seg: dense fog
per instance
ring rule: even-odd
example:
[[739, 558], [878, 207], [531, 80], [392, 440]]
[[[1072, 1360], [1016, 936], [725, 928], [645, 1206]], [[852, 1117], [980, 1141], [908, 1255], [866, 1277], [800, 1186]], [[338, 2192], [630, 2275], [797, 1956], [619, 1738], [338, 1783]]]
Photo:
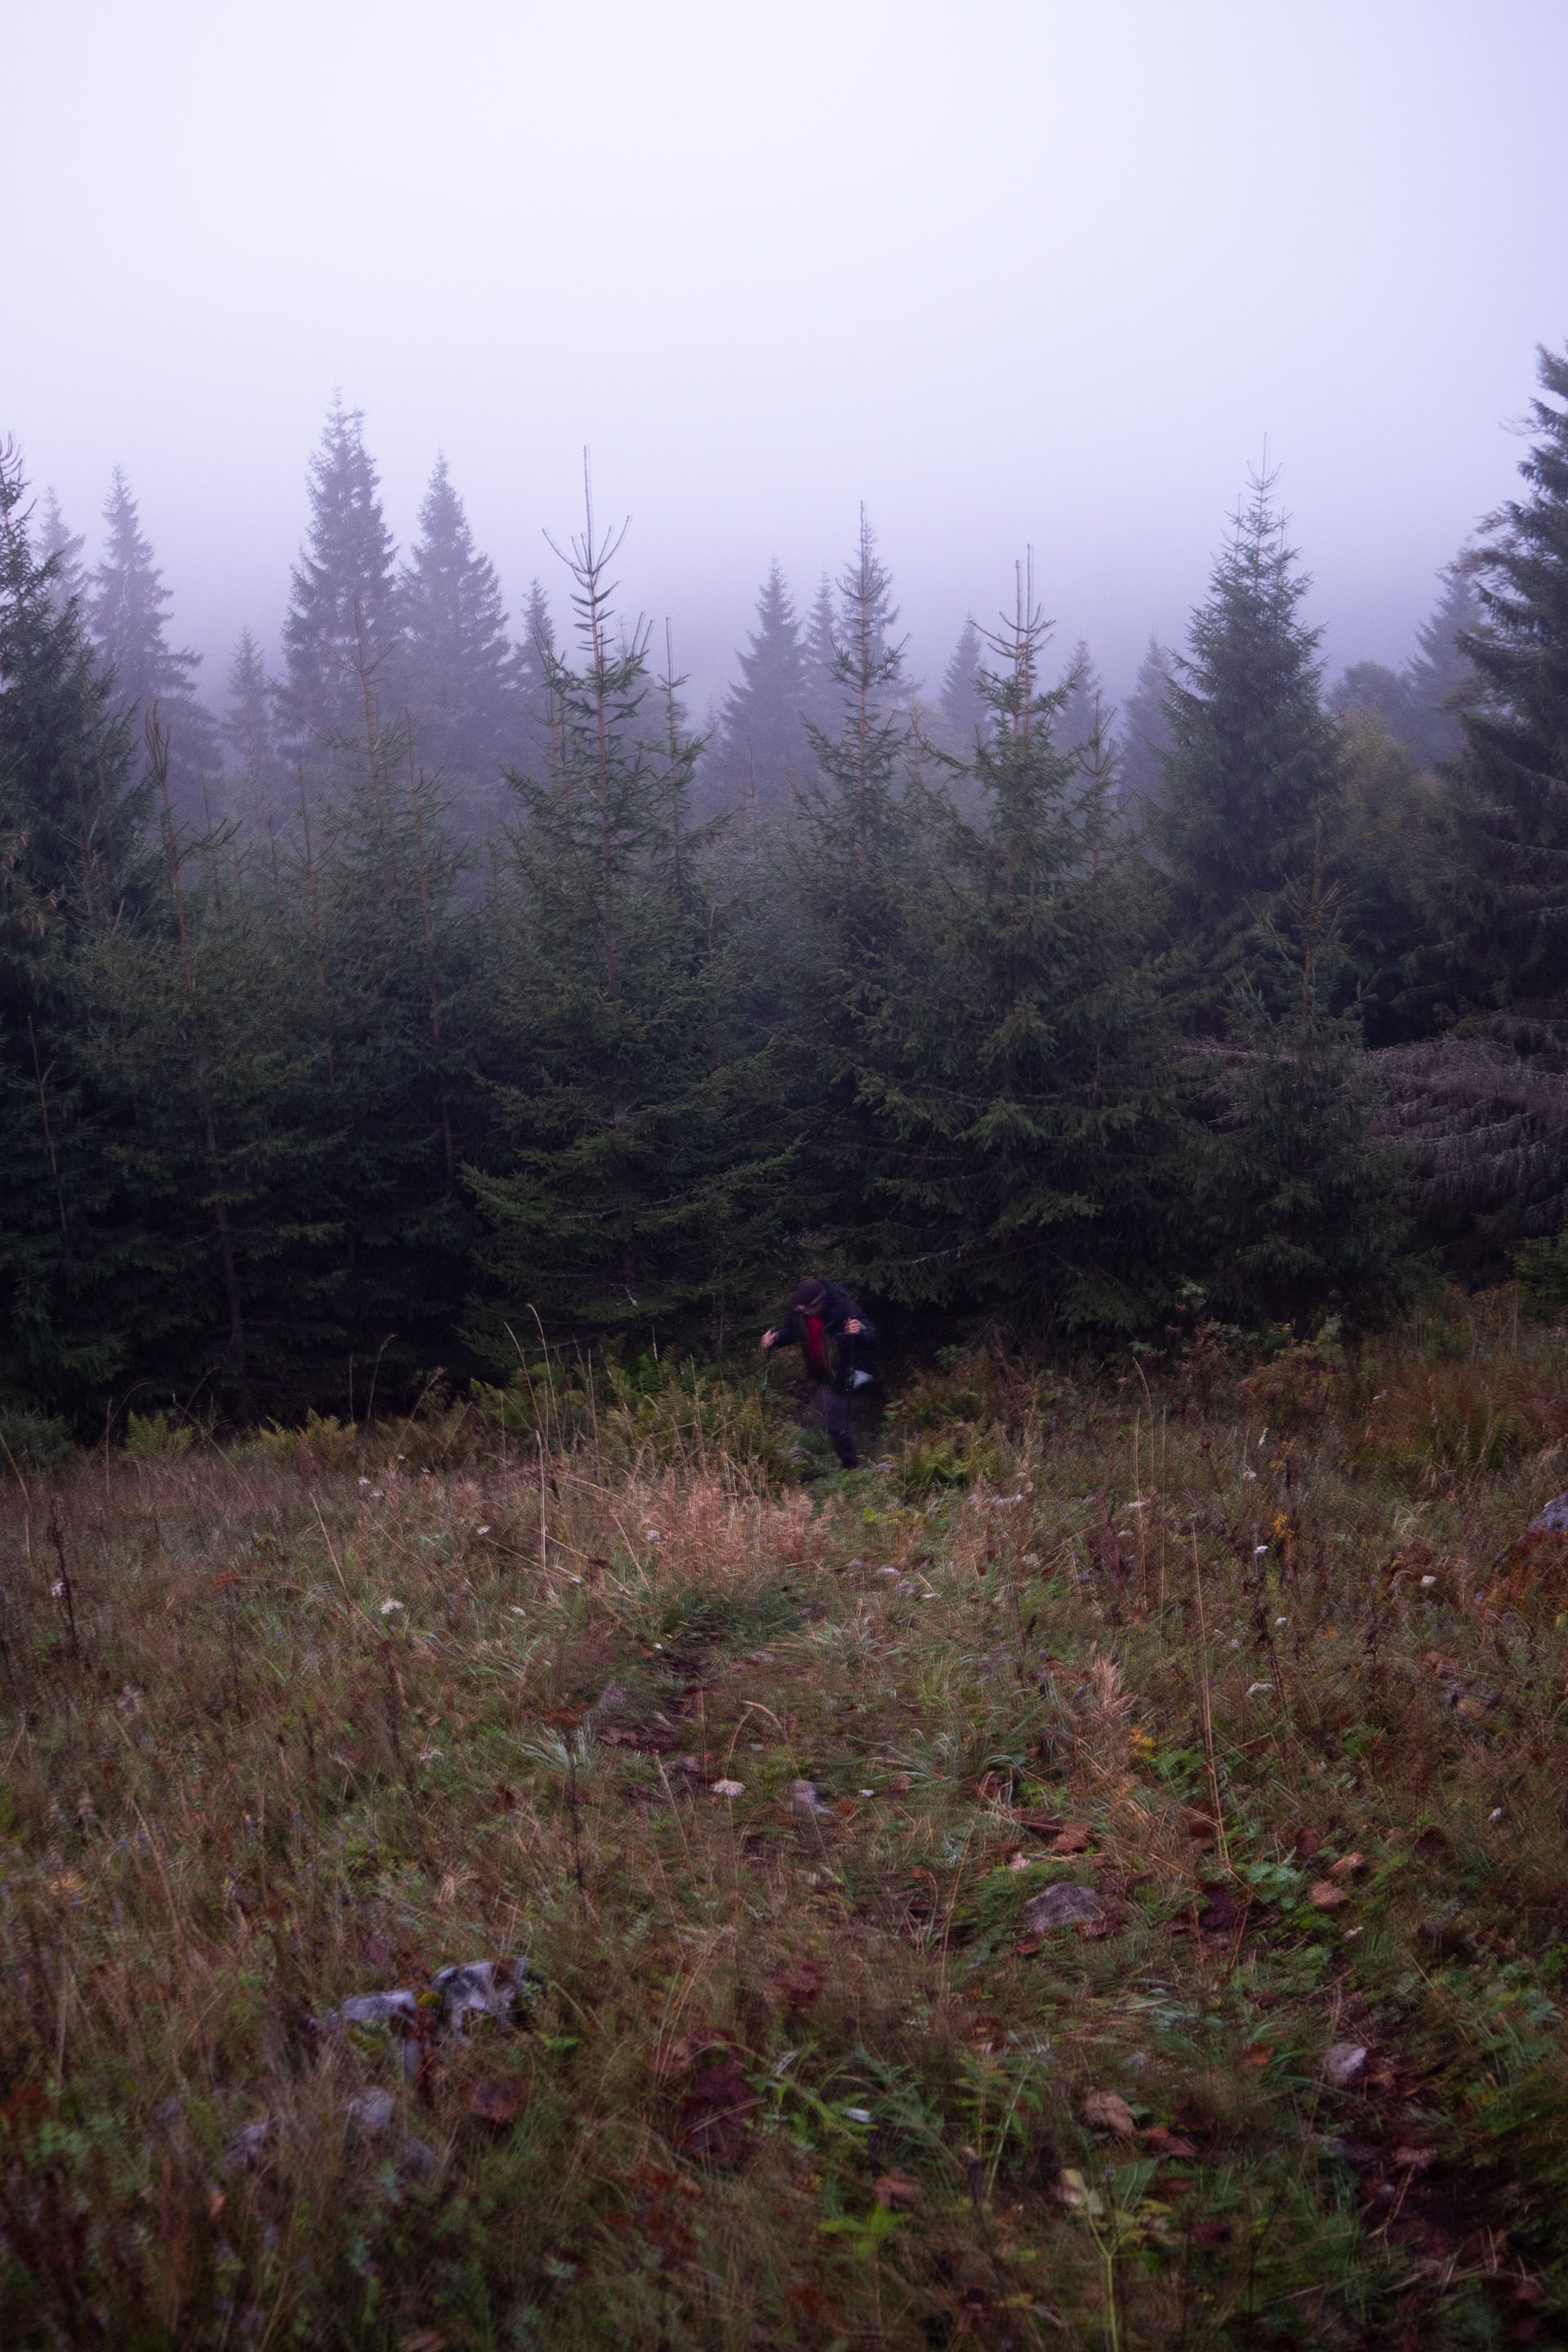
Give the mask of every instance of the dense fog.
[[446, 11], [285, 5], [259, 17], [161, 2], [133, 12], [70, 1], [8, 28], [8, 175], [27, 195], [28, 232], [11, 251], [0, 407], [93, 562], [112, 468], [122, 467], [172, 594], [172, 641], [199, 651], [209, 705], [245, 627], [276, 669], [289, 576], [306, 529], [304, 469], [334, 390], [363, 415], [395, 539], [406, 549], [438, 454], [498, 573], [514, 635], [533, 575], [560, 593], [542, 531], [574, 528], [581, 448], [591, 446], [602, 512], [632, 515], [623, 602], [673, 625], [698, 714], [731, 683], [758, 586], [776, 555], [802, 611], [852, 545], [863, 500], [897, 581], [913, 675], [933, 689], [968, 614], [992, 619], [1026, 546], [1064, 650], [1084, 637], [1116, 697], [1131, 688], [1150, 635], [1176, 640], [1248, 467], [1279, 463], [1333, 666], [1407, 658], [1444, 565], [1507, 488], [1521, 384], [1568, 312], [1561, 107], [1568, 25], [1552, 5], [1256, 8], [1002, 5], [983, 16], [944, 6], [578, 12], [471, 4]]

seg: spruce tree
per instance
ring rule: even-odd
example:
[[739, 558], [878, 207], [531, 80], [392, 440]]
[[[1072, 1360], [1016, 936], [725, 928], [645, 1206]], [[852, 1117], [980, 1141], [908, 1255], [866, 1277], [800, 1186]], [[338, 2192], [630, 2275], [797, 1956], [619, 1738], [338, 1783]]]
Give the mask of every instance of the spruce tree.
[[1460, 654], [1473, 667], [1475, 685], [1459, 715], [1467, 747], [1452, 783], [1454, 841], [1447, 897], [1455, 978], [1469, 1003], [1526, 1010], [1558, 1021], [1568, 1016], [1561, 940], [1568, 910], [1568, 354], [1540, 350], [1540, 395], [1531, 404], [1536, 440], [1519, 468], [1527, 490], [1488, 519], [1472, 574], [1482, 618], [1458, 639]]
[[803, 1227], [831, 1236], [847, 1267], [868, 1265], [875, 1253], [877, 1210], [867, 1190], [880, 1144], [862, 1088], [866, 1034], [884, 1011], [889, 989], [905, 984], [919, 935], [924, 800], [910, 785], [919, 740], [902, 709], [903, 656], [889, 577], [863, 509], [858, 547], [838, 579], [833, 680], [838, 706], [835, 729], [807, 722], [818, 774], [802, 796], [769, 943], [788, 1011], [790, 1122], [799, 1139], [795, 1213]]
[[1374, 719], [1392, 739], [1408, 747], [1421, 728], [1424, 715], [1406, 674], [1377, 662], [1363, 661], [1349, 666], [1328, 695], [1327, 709], [1341, 719], [1355, 717]]
[[0, 1390], [77, 1410], [128, 1361], [149, 1296], [134, 1281], [143, 1245], [144, 1205], [118, 1187], [105, 1137], [116, 1116], [115, 1091], [94, 1087], [90, 1041], [103, 1012], [93, 964], [98, 941], [144, 924], [156, 887], [145, 845], [147, 791], [136, 782], [132, 737], [107, 676], [82, 634], [78, 604], [60, 596], [59, 552], [40, 561], [29, 539], [25, 478], [14, 447], [0, 449]]
[[176, 649], [168, 645], [168, 607], [173, 602], [140, 524], [138, 508], [121, 468], [115, 467], [103, 512], [108, 532], [102, 560], [94, 571], [87, 604], [91, 635], [113, 677], [116, 698], [139, 731], [155, 708], [168, 740], [172, 787], [179, 803], [195, 812], [200, 808], [202, 778], [214, 776], [221, 759], [212, 720], [196, 698], [195, 677], [202, 657], [189, 648]]
[[945, 669], [938, 705], [949, 746], [965, 759], [971, 757], [977, 739], [990, 724], [993, 715], [981, 682], [984, 651], [982, 637], [972, 617], [967, 617]]
[[1373, 1323], [1402, 1294], [1405, 1234], [1398, 1163], [1368, 1141], [1376, 1095], [1363, 1060], [1360, 1006], [1349, 1003], [1336, 890], [1316, 860], [1310, 871], [1274, 896], [1250, 945], [1247, 973], [1237, 983], [1226, 1016], [1230, 1045], [1211, 1072], [1211, 1135], [1194, 1157], [1194, 1223], [1211, 1253], [1203, 1278], [1211, 1302], [1225, 1317], [1254, 1328], [1289, 1326], [1304, 1334], [1327, 1314]]
[[46, 489], [43, 510], [34, 535], [39, 562], [54, 562], [54, 593], [62, 607], [74, 600], [85, 609], [89, 586], [83, 557], [85, 535], [70, 532], [52, 487]]
[[703, 891], [685, 810], [700, 743], [682, 730], [671, 684], [661, 710], [650, 696], [646, 631], [617, 632], [608, 572], [621, 536], [596, 534], [590, 502], [585, 530], [571, 545], [579, 659], [546, 656], [558, 745], [552, 772], [510, 777], [518, 809], [510, 866], [489, 917], [498, 966], [490, 977], [491, 1061], [507, 1074], [495, 1089], [497, 1129], [490, 1164], [473, 1181], [493, 1234], [481, 1260], [489, 1279], [474, 1328], [502, 1362], [531, 1307], [553, 1338], [668, 1330], [710, 1301], [725, 1263], [754, 1255], [752, 1237], [772, 1214], [767, 1175], [775, 1150], [758, 1148], [757, 1054], [745, 1034], [723, 909]]
[[1115, 827], [1113, 772], [1100, 712], [1091, 718], [1089, 741], [1068, 751], [1056, 742], [1074, 677], [1047, 692], [1039, 676], [1047, 627], [1021, 574], [1015, 616], [989, 641], [996, 668], [980, 673], [991, 721], [975, 740], [971, 783], [975, 816], [934, 802], [925, 820], [935, 839], [899, 950], [884, 959], [881, 992], [861, 1023], [855, 1097], [871, 1129], [867, 1184], [874, 1208], [872, 1279], [897, 1297], [984, 1306], [1017, 1331], [1135, 1326], [1160, 1299], [1168, 1264], [1182, 1124], [1173, 1055], [1140, 950], [1136, 868]]
[[252, 824], [265, 824], [267, 810], [282, 811], [287, 782], [286, 771], [278, 749], [275, 723], [275, 688], [268, 675], [262, 653], [250, 629], [243, 628], [228, 673], [228, 705], [222, 730], [229, 758], [226, 765], [227, 797], [235, 809]]
[[874, 887], [888, 851], [900, 835], [900, 783], [910, 729], [902, 715], [905, 641], [891, 637], [899, 618], [889, 574], [877, 552], [875, 538], [863, 507], [857, 551], [838, 579], [838, 625], [833, 642], [831, 674], [838, 702], [837, 730], [808, 720], [807, 728], [819, 773], [805, 798], [814, 852], [840, 869], [825, 904], [839, 905], [847, 892]]
[[1178, 657], [1166, 708], [1173, 737], [1162, 797], [1148, 813], [1149, 835], [1164, 865], [1189, 1013], [1204, 1026], [1224, 1025], [1225, 1007], [1250, 934], [1282, 892], [1311, 869], [1321, 826], [1334, 824], [1341, 783], [1337, 732], [1320, 704], [1319, 630], [1305, 625], [1300, 609], [1310, 587], [1270, 499], [1273, 478], [1255, 479], [1251, 497], [1235, 516], [1232, 537], [1215, 564], [1208, 599], [1192, 616], [1188, 655]]
[[1072, 758], [1086, 751], [1094, 739], [1105, 733], [1103, 713], [1106, 704], [1104, 688], [1086, 640], [1079, 639], [1058, 681], [1061, 693], [1060, 705], [1051, 722], [1051, 736], [1057, 747]]
[[323, 1112], [335, 1140], [322, 1198], [341, 1243], [345, 1293], [339, 1311], [355, 1352], [382, 1349], [386, 1395], [403, 1389], [419, 1368], [461, 1369], [457, 1335], [476, 1219], [459, 1176], [463, 1160], [478, 1154], [483, 1119], [468, 1029], [469, 940], [459, 897], [467, 857], [445, 819], [439, 782], [420, 769], [408, 728], [378, 713], [372, 697], [372, 721], [351, 767], [346, 748], [337, 796], [314, 816], [302, 805], [294, 877], [300, 945], [314, 984], [310, 1026], [322, 1054], [326, 1082]]
[[1135, 815], [1160, 799], [1165, 789], [1165, 762], [1174, 747], [1167, 703], [1172, 689], [1174, 656], [1152, 634], [1132, 689], [1122, 707], [1120, 792], [1123, 806]]
[[810, 759], [802, 717], [806, 663], [800, 628], [782, 569], [774, 558], [756, 600], [756, 626], [749, 634], [749, 648], [739, 656], [741, 679], [724, 699], [710, 761], [717, 782], [728, 800], [757, 817], [783, 815]]
[[1474, 578], [1471, 559], [1464, 554], [1443, 571], [1441, 593], [1431, 615], [1417, 630], [1418, 653], [1407, 667], [1406, 676], [1419, 718], [1407, 745], [1425, 768], [1436, 769], [1453, 761], [1463, 751], [1465, 739], [1458, 712], [1474, 680], [1465, 641], [1483, 622], [1484, 609]]
[[419, 759], [444, 779], [448, 805], [470, 803], [469, 827], [489, 814], [503, 764], [518, 753], [518, 681], [500, 584], [492, 562], [479, 550], [444, 457], [438, 457], [418, 513], [419, 536], [399, 578], [399, 600], [405, 646], [400, 679], [414, 723]]
[[837, 721], [839, 697], [836, 672], [838, 625], [831, 578], [824, 572], [806, 620], [804, 634], [802, 714], [808, 726], [830, 731]]
[[282, 632], [286, 670], [278, 698], [287, 742], [295, 759], [307, 762], [318, 785], [330, 781], [345, 740], [358, 748], [364, 737], [367, 680], [381, 709], [395, 709], [400, 692], [401, 628], [393, 541], [382, 511], [377, 474], [364, 445], [363, 411], [345, 409], [339, 398], [332, 405], [309, 471], [310, 529], [291, 581], [290, 600]]
[[1471, 677], [1469, 662], [1461, 650], [1461, 639], [1477, 626], [1482, 615], [1468, 558], [1461, 558], [1442, 572], [1442, 591], [1433, 614], [1417, 630], [1418, 654], [1397, 671], [1371, 661], [1350, 665], [1329, 697], [1329, 709], [1338, 717], [1360, 713], [1374, 717], [1422, 767], [1433, 771], [1453, 761], [1462, 750], [1463, 736], [1456, 712]]

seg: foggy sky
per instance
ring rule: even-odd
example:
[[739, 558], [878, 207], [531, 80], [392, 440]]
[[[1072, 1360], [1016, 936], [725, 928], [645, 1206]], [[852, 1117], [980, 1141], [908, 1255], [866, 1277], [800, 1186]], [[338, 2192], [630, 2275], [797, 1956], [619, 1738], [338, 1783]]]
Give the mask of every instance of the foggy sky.
[[993, 614], [1026, 543], [1063, 644], [1085, 634], [1116, 690], [1127, 685], [1151, 627], [1179, 637], [1247, 472], [1268, 447], [1316, 588], [1331, 661], [1404, 658], [1441, 565], [1511, 483], [1537, 344], [1568, 339], [1568, 7], [1560, 0], [275, 0], [263, 11], [210, 0], [10, 0], [5, 11], [7, 291], [0, 320], [0, 418], [94, 552], [110, 468], [123, 464], [212, 702], [242, 625], [273, 648], [306, 515], [304, 471], [334, 387], [363, 411], [391, 520], [403, 543], [438, 448], [516, 607], [533, 572], [564, 602], [542, 532], [575, 527], [585, 442], [604, 516], [631, 515], [623, 602], [673, 623], [698, 704], [717, 686], [774, 551], [802, 603], [849, 551], [863, 498], [895, 574], [916, 663], [933, 685], [966, 611]]

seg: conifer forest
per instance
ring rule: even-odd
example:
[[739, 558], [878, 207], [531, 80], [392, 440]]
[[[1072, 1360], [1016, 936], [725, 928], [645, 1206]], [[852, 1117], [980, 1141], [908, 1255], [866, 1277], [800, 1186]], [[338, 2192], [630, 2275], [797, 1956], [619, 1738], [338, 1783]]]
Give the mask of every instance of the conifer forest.
[[423, 1391], [508, 1387], [542, 1345], [631, 1377], [668, 1354], [719, 1362], [808, 1260], [879, 1302], [887, 1342], [916, 1351], [987, 1328], [1023, 1349], [1150, 1348], [1204, 1319], [1253, 1332], [1373, 1331], [1434, 1277], [1567, 1289], [1568, 1100], [1560, 1043], [1568, 703], [1568, 357], [1543, 352], [1518, 491], [1457, 556], [1404, 669], [1354, 663], [1330, 687], [1302, 605], [1310, 577], [1269, 478], [1246, 484], [1182, 644], [1154, 644], [1122, 709], [1102, 693], [1089, 647], [1057, 644], [1026, 554], [928, 691], [908, 676], [895, 595], [870, 520], [807, 599], [771, 567], [729, 693], [699, 727], [683, 696], [669, 631], [616, 608], [618, 533], [587, 506], [556, 570], [511, 615], [443, 459], [400, 556], [358, 413], [336, 404], [310, 465], [308, 518], [273, 675], [248, 630], [217, 693], [169, 635], [169, 593], [125, 476], [113, 475], [99, 563], [13, 446], [0, 476], [1, 1130], [0, 1397], [24, 1444], [103, 1433], [133, 1408], [226, 1428], [409, 1407]]

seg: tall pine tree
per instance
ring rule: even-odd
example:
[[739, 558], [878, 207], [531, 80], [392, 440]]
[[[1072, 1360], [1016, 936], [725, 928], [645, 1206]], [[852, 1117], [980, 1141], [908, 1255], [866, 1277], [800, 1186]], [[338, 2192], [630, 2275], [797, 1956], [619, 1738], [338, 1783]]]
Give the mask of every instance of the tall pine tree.
[[1341, 783], [1338, 736], [1320, 700], [1319, 630], [1305, 625], [1300, 610], [1310, 586], [1287, 541], [1285, 522], [1271, 503], [1272, 478], [1258, 479], [1213, 570], [1208, 598], [1192, 617], [1187, 656], [1175, 657], [1175, 674], [1165, 706], [1173, 737], [1162, 797], [1149, 812], [1148, 832], [1168, 875], [1172, 919], [1187, 1008], [1202, 1026], [1223, 1026], [1226, 1005], [1250, 934], [1282, 892], [1311, 870], [1322, 827], [1335, 823]]
[[468, 830], [481, 829], [494, 810], [502, 766], [519, 754], [519, 682], [499, 580], [490, 560], [479, 550], [444, 457], [438, 457], [418, 513], [419, 535], [399, 578], [400, 613], [405, 643], [401, 680], [414, 725], [419, 759], [442, 776], [448, 804], [468, 814]]
[[1122, 707], [1120, 793], [1123, 807], [1135, 816], [1162, 797], [1165, 782], [1165, 761], [1174, 747], [1167, 705], [1173, 683], [1173, 655], [1152, 634], [1131, 694]]
[[345, 409], [340, 398], [333, 403], [309, 471], [310, 527], [292, 580], [283, 634], [285, 673], [278, 698], [285, 737], [294, 758], [307, 764], [319, 786], [343, 773], [344, 743], [353, 744], [348, 774], [365, 737], [367, 684], [381, 709], [395, 709], [400, 694], [401, 625], [393, 541], [383, 513], [377, 473], [363, 443], [363, 412]]
[[74, 599], [85, 609], [89, 585], [83, 556], [85, 535], [70, 532], [56, 493], [52, 487], [46, 490], [43, 509], [34, 534], [39, 562], [54, 562], [53, 593], [62, 607]]
[[99, 941], [145, 924], [157, 886], [146, 847], [147, 791], [136, 782], [132, 733], [107, 676], [83, 635], [76, 603], [61, 599], [58, 553], [40, 561], [29, 539], [25, 478], [15, 449], [0, 448], [0, 1392], [78, 1410], [129, 1361], [149, 1295], [134, 1279], [142, 1256], [143, 1205], [118, 1185], [105, 1130], [115, 1119], [115, 1089], [95, 1087], [90, 1042], [104, 1009], [94, 967]]
[[89, 625], [101, 656], [112, 673], [117, 699], [140, 730], [155, 708], [168, 740], [171, 784], [177, 801], [195, 814], [202, 810], [202, 780], [213, 778], [221, 761], [214, 723], [196, 698], [195, 678], [202, 657], [190, 648], [173, 648], [168, 642], [168, 608], [173, 601], [140, 523], [138, 508], [122, 470], [116, 467], [103, 512], [108, 532], [102, 560], [93, 572], [88, 601]]
[[972, 757], [978, 737], [984, 734], [994, 716], [982, 683], [984, 651], [982, 637], [972, 617], [967, 617], [945, 669], [938, 705], [950, 747], [965, 758]]
[[232, 809], [253, 824], [265, 825], [269, 809], [275, 821], [285, 808], [286, 773], [276, 739], [274, 685], [268, 677], [261, 650], [249, 628], [243, 629], [229, 668], [227, 709], [222, 730], [229, 757], [226, 764], [226, 794]]
[[806, 664], [802, 635], [782, 568], [774, 558], [757, 598], [755, 627], [749, 633], [749, 648], [739, 656], [741, 677], [722, 705], [718, 738], [710, 758], [716, 781], [730, 803], [759, 816], [783, 815], [810, 761], [802, 714]]
[[474, 1181], [493, 1236], [481, 1260], [489, 1279], [475, 1328], [502, 1362], [531, 1307], [553, 1338], [668, 1331], [710, 1300], [728, 1260], [751, 1258], [772, 1212], [768, 1177], [777, 1147], [758, 1147], [757, 1053], [747, 1034], [725, 934], [726, 912], [702, 891], [685, 808], [700, 744], [681, 730], [672, 678], [662, 710], [650, 696], [645, 630], [620, 635], [607, 572], [621, 538], [596, 534], [591, 503], [570, 555], [579, 649], [576, 664], [550, 653], [546, 677], [556, 714], [557, 752], [552, 773], [511, 778], [518, 805], [511, 869], [489, 914], [499, 962], [491, 986], [498, 1130], [491, 1163]]
[[1537, 439], [1519, 467], [1527, 489], [1489, 519], [1473, 574], [1482, 618], [1458, 640], [1477, 682], [1460, 717], [1467, 748], [1455, 783], [1455, 856], [1449, 879], [1458, 905], [1456, 956], [1474, 998], [1563, 1020], [1568, 1013], [1562, 941], [1568, 915], [1568, 352], [1539, 352], [1540, 394], [1531, 405]]
[[839, 698], [836, 672], [838, 625], [830, 575], [823, 573], [804, 629], [803, 715], [808, 725], [830, 731], [837, 723]]
[[1047, 626], [1021, 571], [1015, 617], [989, 642], [997, 664], [980, 677], [992, 723], [979, 734], [973, 756], [973, 816], [936, 803], [925, 820], [936, 840], [899, 951], [884, 959], [880, 991], [860, 1024], [855, 1095], [872, 1132], [867, 1160], [875, 1282], [895, 1297], [984, 1306], [1018, 1332], [1136, 1326], [1158, 1301], [1166, 1276], [1182, 1122], [1169, 1042], [1142, 959], [1134, 857], [1116, 830], [1110, 761], [1097, 715], [1087, 744], [1057, 745], [1073, 677], [1047, 692], [1039, 679]]
[[1061, 701], [1050, 727], [1053, 742], [1071, 758], [1086, 752], [1093, 740], [1106, 732], [1102, 715], [1106, 701], [1103, 686], [1086, 640], [1079, 639], [1059, 680]]

